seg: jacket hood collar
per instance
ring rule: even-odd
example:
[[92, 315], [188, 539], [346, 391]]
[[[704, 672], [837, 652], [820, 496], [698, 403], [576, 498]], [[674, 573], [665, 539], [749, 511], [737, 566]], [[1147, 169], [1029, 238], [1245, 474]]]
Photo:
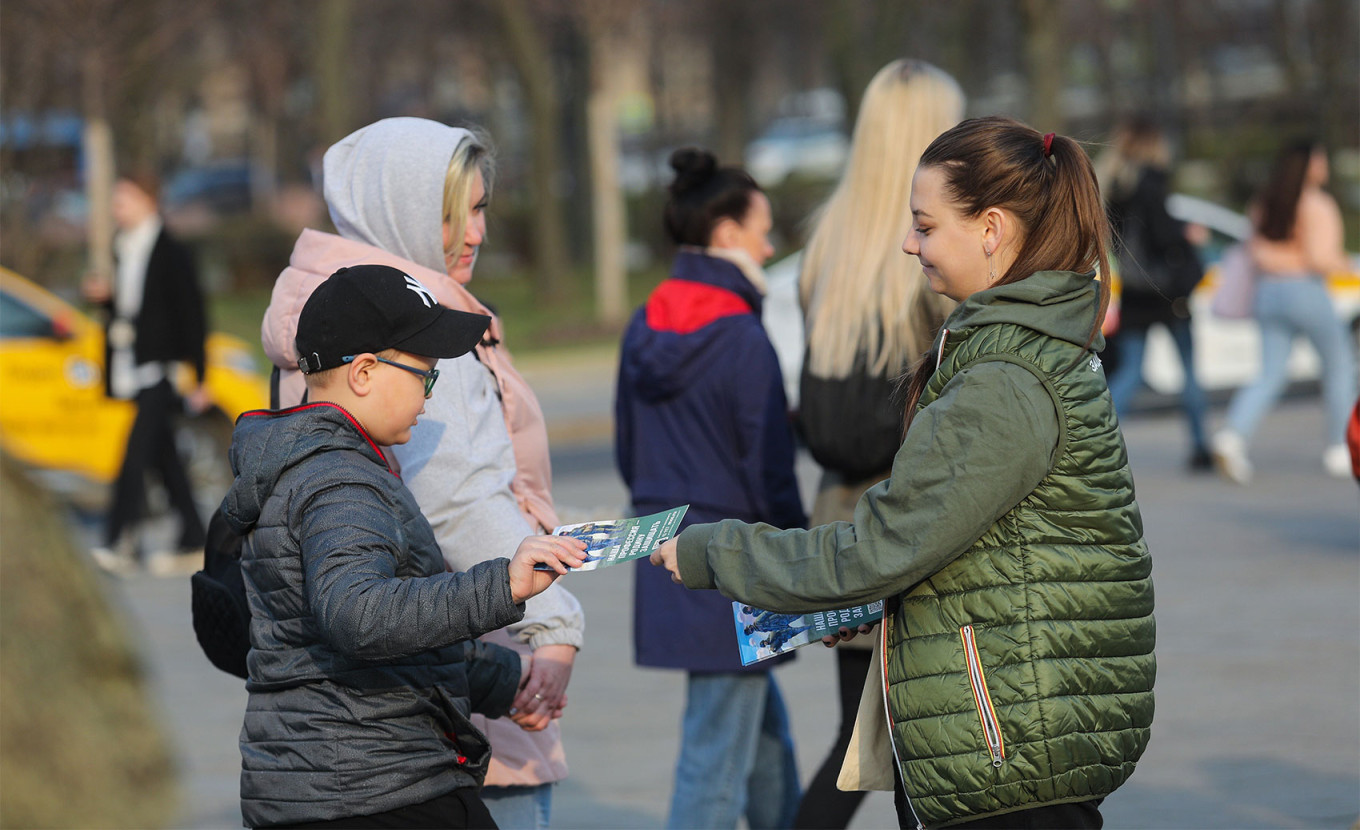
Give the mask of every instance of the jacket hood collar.
[[443, 190], [449, 163], [458, 144], [471, 135], [469, 131], [421, 118], [401, 117], [380, 120], [345, 137], [326, 151], [323, 162], [323, 195], [335, 227], [342, 237], [361, 241], [433, 270], [443, 272], [445, 264], [442, 242]]
[[672, 278], [711, 285], [735, 293], [748, 303], [757, 317], [761, 314], [766, 285], [764, 272], [745, 251], [727, 249], [680, 246], [672, 268]]
[[230, 457], [235, 479], [223, 502], [224, 515], [238, 533], [248, 532], [259, 520], [264, 504], [285, 472], [313, 455], [339, 449], [356, 451], [390, 471], [391, 467], [384, 453], [350, 413], [335, 403], [318, 402], [276, 411], [258, 410], [245, 413], [238, 418], [230, 450]]
[[1038, 331], [1048, 336], [1085, 347], [1094, 327], [1098, 330], [1090, 347], [1097, 352], [1104, 348], [1104, 339], [1098, 329], [1096, 318], [1099, 308], [1099, 283], [1092, 273], [1081, 274], [1064, 271], [1038, 272], [1023, 280], [978, 292], [969, 297], [955, 309], [944, 325], [945, 329], [953, 331], [993, 324], [1015, 324]]

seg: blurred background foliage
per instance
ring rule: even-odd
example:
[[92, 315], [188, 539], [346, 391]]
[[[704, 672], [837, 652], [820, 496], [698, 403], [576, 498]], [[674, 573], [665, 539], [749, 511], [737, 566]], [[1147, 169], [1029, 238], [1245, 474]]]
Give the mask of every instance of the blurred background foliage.
[[0, 456], [0, 523], [5, 529], [3, 555], [0, 559], [0, 666], [0, 780], [4, 783], [0, 805], [0, 828], [88, 827], [164, 827], [175, 813], [177, 795], [175, 776], [167, 744], [150, 707], [142, 667], [128, 643], [123, 616], [115, 613], [97, 581], [101, 578], [76, 549], [55, 500], [27, 479], [6, 456]]
[[932, 61], [957, 77], [968, 95], [970, 115], [1004, 113], [1079, 138], [1096, 152], [1120, 116], [1151, 112], [1176, 143], [1178, 189], [1241, 211], [1278, 146], [1301, 133], [1322, 136], [1333, 150], [1334, 190], [1347, 214], [1349, 246], [1360, 240], [1360, 5], [1351, 0], [958, 0], [571, 0], [195, 0], [6, 0], [0, 36], [0, 262], [69, 297], [91, 261], [88, 136], [92, 123], [108, 124], [118, 167], [154, 167], [164, 174], [168, 220], [198, 248], [215, 299], [215, 324], [255, 342], [259, 311], [300, 227], [330, 228], [317, 192], [321, 154], [329, 144], [361, 125], [389, 115], [414, 115], [487, 128], [498, 150], [499, 168], [489, 232], [473, 289], [502, 310], [519, 348], [615, 336], [627, 311], [664, 273], [669, 253], [659, 220], [670, 151], [686, 143], [710, 146], [725, 162], [744, 162], [770, 190], [780, 254], [802, 246], [805, 219], [834, 183], [863, 86], [881, 65], [903, 55]]

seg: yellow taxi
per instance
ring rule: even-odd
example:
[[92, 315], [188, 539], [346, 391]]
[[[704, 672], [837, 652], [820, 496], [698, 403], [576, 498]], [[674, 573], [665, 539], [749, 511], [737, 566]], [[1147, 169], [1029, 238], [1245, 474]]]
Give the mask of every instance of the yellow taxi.
[[[118, 471], [135, 412], [132, 402], [108, 398], [104, 392], [104, 327], [84, 313], [43, 288], [9, 270], [0, 267], [0, 450], [23, 463], [40, 481], [83, 506], [97, 508]], [[245, 341], [222, 333], [210, 333], [206, 343], [207, 366], [205, 384], [212, 404], [204, 414], [185, 418], [177, 439], [205, 516], [211, 511], [231, 480], [226, 454], [233, 422], [242, 411], [268, 406], [268, 384]], [[182, 366], [178, 384], [187, 391], [193, 381], [191, 369]]]

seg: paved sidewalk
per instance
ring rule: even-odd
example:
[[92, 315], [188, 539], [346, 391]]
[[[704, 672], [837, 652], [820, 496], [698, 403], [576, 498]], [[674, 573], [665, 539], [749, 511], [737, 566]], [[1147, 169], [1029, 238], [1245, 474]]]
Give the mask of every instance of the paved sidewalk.
[[[1158, 707], [1151, 747], [1130, 783], [1105, 802], [1107, 828], [1350, 828], [1360, 809], [1360, 488], [1322, 476], [1319, 404], [1306, 399], [1288, 403], [1268, 417], [1253, 453], [1258, 481], [1246, 488], [1183, 472], [1185, 444], [1181, 422], [1173, 416], [1150, 415], [1131, 419], [1126, 428], [1149, 543], [1154, 553], [1159, 641]], [[563, 828], [651, 828], [665, 822], [683, 688], [678, 673], [637, 669], [631, 663], [631, 576], [627, 566], [567, 577], [588, 614], [587, 646], [577, 662], [564, 726], [572, 775], [554, 796], [554, 825]], [[110, 583], [125, 601], [146, 656], [156, 694], [179, 755], [186, 798], [179, 828], [238, 827], [236, 738], [246, 697], [240, 682], [213, 669], [197, 650], [189, 623], [187, 579], [132, 578]], [[582, 516], [615, 515], [625, 500], [601, 428], [600, 400], [612, 400], [612, 357], [605, 355], [585, 375], [536, 361], [526, 367], [555, 427], [556, 492], [565, 512]], [[831, 739], [837, 715], [832, 654], [812, 646], [777, 674], [790, 702], [804, 780], [810, 777]], [[879, 792], [867, 799], [852, 828], [893, 827], [892, 797]], [[806, 489], [815, 483], [816, 468], [804, 457], [799, 470]], [[593, 393], [593, 404], [573, 402], [571, 391]], [[608, 367], [611, 391], [603, 394], [599, 367]]]

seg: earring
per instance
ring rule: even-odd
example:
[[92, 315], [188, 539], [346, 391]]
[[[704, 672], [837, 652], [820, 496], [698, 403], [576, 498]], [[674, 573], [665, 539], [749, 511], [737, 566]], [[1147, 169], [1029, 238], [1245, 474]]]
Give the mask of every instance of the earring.
[[987, 254], [987, 258], [989, 273], [989, 285], [995, 283], [997, 277], [995, 269], [995, 264], [989, 251]]

